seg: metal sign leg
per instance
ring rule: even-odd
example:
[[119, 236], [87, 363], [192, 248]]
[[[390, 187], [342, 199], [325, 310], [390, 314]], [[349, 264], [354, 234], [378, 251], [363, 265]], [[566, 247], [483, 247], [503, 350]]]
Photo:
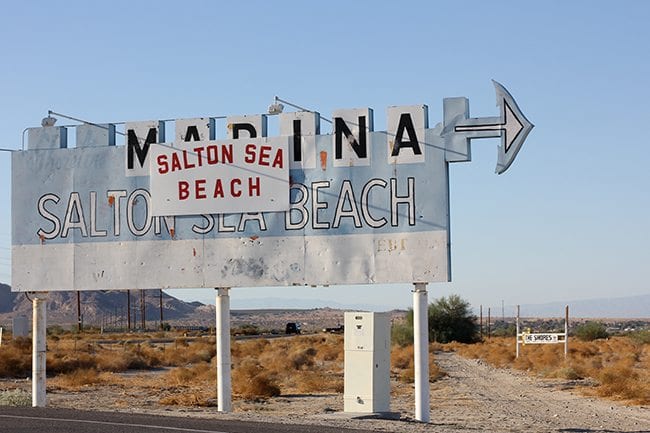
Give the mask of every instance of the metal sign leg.
[[33, 326], [32, 337], [33, 341], [32, 362], [32, 407], [46, 407], [46, 300], [42, 297], [35, 297], [32, 302], [33, 306]]
[[415, 416], [416, 420], [424, 422], [429, 422], [430, 418], [429, 371], [429, 353], [428, 348], [429, 344], [428, 333], [428, 294], [426, 288], [426, 283], [415, 283], [413, 293], [414, 323], [414, 356], [415, 390]]
[[227, 413], [231, 411], [231, 403], [232, 399], [231, 392], [231, 359], [230, 336], [230, 309], [229, 288], [217, 288], [216, 305], [216, 330], [217, 360], [217, 389], [218, 411]]

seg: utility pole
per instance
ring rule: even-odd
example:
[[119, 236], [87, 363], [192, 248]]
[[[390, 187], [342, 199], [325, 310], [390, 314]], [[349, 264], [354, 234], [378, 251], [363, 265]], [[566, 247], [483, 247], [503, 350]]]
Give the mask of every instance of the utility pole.
[[141, 326], [143, 331], [147, 330], [146, 329], [146, 316], [145, 295], [145, 290], [141, 288]]
[[488, 340], [492, 339], [491, 338], [491, 307], [488, 307], [488, 315], [487, 324]]
[[131, 330], [131, 305], [130, 290], [127, 290], [127, 331], [130, 332]]
[[481, 304], [481, 305], [479, 308], [479, 332], [481, 336], [481, 341], [483, 341], [483, 304]]
[[78, 291], [76, 292], [77, 298], [77, 314], [78, 332], [81, 333], [82, 331], [82, 322], [81, 315], [80, 296], [80, 292]]
[[161, 288], [159, 291], [159, 298], [160, 318], [160, 329], [163, 330], [164, 330], [163, 323], [163, 292]]

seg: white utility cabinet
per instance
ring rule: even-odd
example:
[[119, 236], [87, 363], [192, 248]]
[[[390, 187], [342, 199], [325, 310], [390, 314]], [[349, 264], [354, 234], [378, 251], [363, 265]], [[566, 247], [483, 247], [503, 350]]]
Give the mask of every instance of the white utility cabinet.
[[18, 316], [13, 318], [12, 323], [12, 334], [14, 338], [19, 337], [28, 337], [30, 330], [30, 324], [29, 319], [25, 316]]
[[356, 312], [346, 312], [344, 323], [344, 341], [345, 349], [344, 372], [344, 412], [352, 412], [373, 413], [390, 411], [390, 313]]

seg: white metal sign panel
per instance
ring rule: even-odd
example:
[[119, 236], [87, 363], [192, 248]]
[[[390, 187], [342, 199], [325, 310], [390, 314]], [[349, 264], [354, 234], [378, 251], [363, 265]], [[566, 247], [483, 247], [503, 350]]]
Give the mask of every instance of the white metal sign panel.
[[287, 141], [288, 137], [265, 138], [215, 141], [181, 142], [175, 143], [173, 148], [165, 145], [151, 145], [150, 177], [152, 216], [216, 214], [273, 211], [285, 211], [289, 209], [289, 171]]
[[523, 334], [523, 344], [554, 344], [559, 342], [559, 337], [565, 334], [549, 333], [537, 333], [533, 334]]
[[[101, 134], [83, 134], [83, 142], [102, 136], [100, 143], [77, 142], [77, 148], [66, 148], [65, 127], [30, 128], [28, 150], [12, 153], [12, 289], [18, 291], [95, 290], [167, 288], [228, 287], [433, 282], [450, 280], [448, 162], [470, 160], [470, 139], [506, 135], [508, 118], [521, 113], [518, 109], [491, 120], [489, 129], [470, 116], [466, 98], [444, 100], [444, 122], [429, 130], [424, 106], [391, 107], [388, 115], [390, 132], [373, 132], [372, 109], [335, 111], [332, 134], [320, 135], [318, 117], [315, 113], [284, 118], [280, 136], [266, 141], [266, 115], [227, 117], [229, 140], [280, 143], [291, 148], [282, 158], [284, 184], [289, 186], [284, 210], [270, 211], [238, 207], [233, 211], [198, 208], [180, 210], [176, 216], [160, 216], [158, 200], [166, 194], [188, 194], [195, 203], [218, 188], [206, 181], [217, 176], [211, 171], [185, 179], [189, 184], [179, 189], [180, 178], [171, 176], [172, 186], [157, 183], [162, 178], [150, 177], [150, 166], [161, 168], [160, 156], [165, 156], [171, 173], [172, 156], [197, 146], [218, 146], [224, 142], [196, 141], [207, 133], [214, 138], [213, 122], [205, 129], [205, 120], [178, 122], [174, 137], [183, 138], [186, 143], [175, 143], [176, 151], [155, 149], [165, 136], [164, 121], [126, 123], [126, 146], [115, 146], [112, 137]], [[532, 126], [522, 117], [517, 120], [524, 127], [513, 141], [509, 138], [501, 149], [499, 171], [508, 168]], [[516, 107], [509, 94], [497, 86], [498, 103]], [[189, 173], [190, 159], [180, 161], [182, 170]], [[278, 153], [260, 159], [273, 165]], [[179, 215], [200, 210], [201, 215]], [[231, 197], [236, 190], [227, 183]]]

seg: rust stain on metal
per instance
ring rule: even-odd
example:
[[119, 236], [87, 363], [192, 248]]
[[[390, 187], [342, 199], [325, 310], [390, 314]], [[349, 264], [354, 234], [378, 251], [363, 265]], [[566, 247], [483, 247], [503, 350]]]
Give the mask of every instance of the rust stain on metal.
[[115, 202], [115, 197], [112, 195], [111, 194], [108, 198], [108, 202], [109, 206], [113, 206]]
[[260, 236], [254, 235], [249, 237], [251, 238], [250, 239], [253, 241], [257, 240], [259, 237]]
[[321, 168], [324, 172], [326, 170], [327, 166], [327, 152], [325, 151], [321, 151], [320, 154], [320, 158]]
[[41, 244], [45, 244], [45, 236], [42, 234], [39, 235], [40, 242]]
[[170, 235], [172, 239], [175, 239], [175, 230], [174, 228], [170, 228], [169, 231]]
[[195, 248], [193, 248], [193, 257], [196, 257], [197, 253]]

